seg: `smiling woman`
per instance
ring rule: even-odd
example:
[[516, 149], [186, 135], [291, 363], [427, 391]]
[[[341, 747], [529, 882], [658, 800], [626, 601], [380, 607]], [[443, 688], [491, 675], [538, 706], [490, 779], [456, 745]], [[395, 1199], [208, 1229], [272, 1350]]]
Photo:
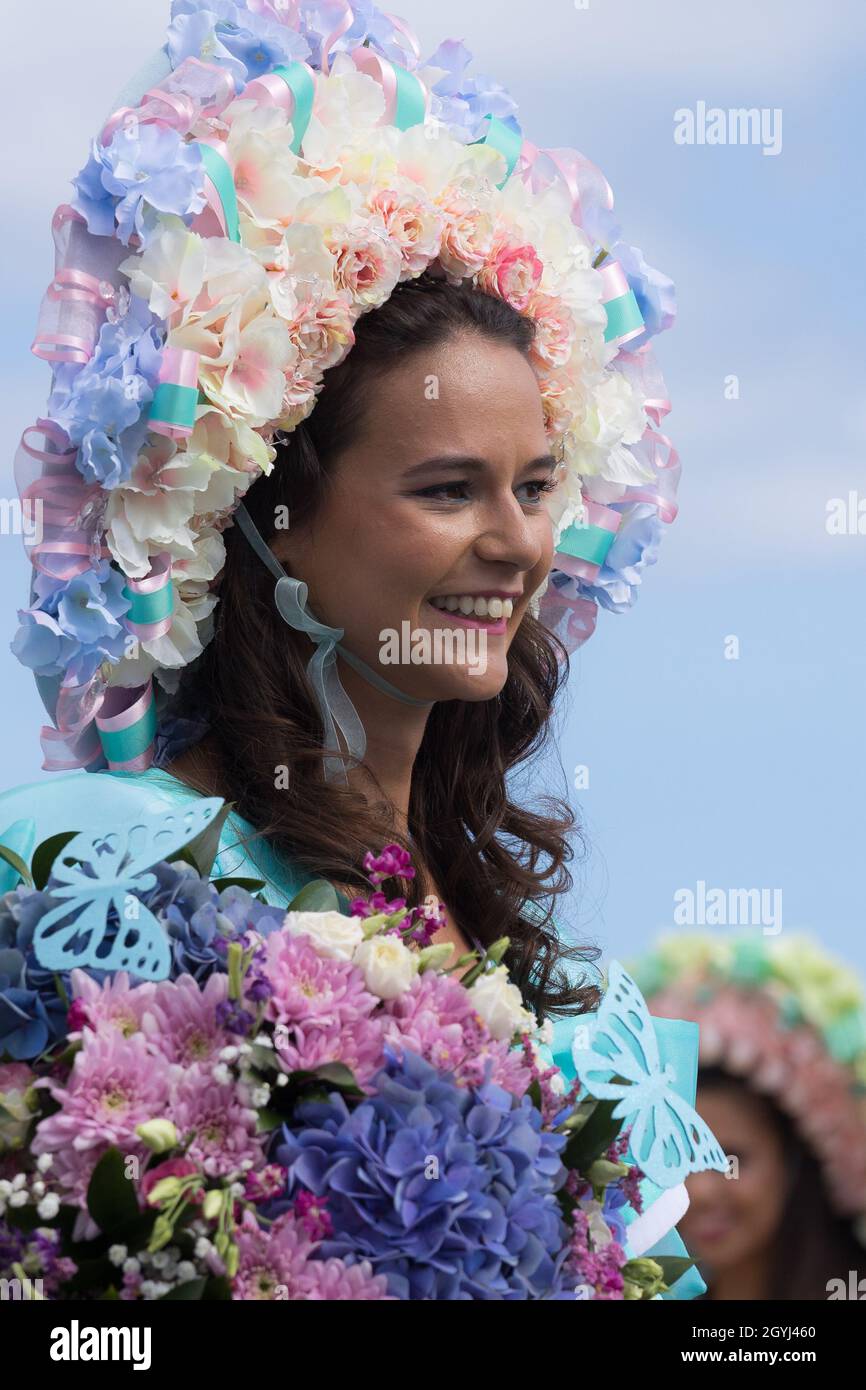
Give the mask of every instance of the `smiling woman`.
[[[564, 801], [534, 813], [511, 801], [507, 771], [545, 744], [565, 653], [531, 612], [531, 601], [548, 574], [553, 556], [552, 522], [544, 498], [556, 484], [538, 382], [532, 365], [533, 325], [510, 305], [476, 288], [426, 274], [397, 287], [385, 305], [360, 319], [352, 352], [328, 373], [313, 414], [288, 437], [277, 441], [278, 463], [245, 496], [246, 511], [286, 573], [307, 584], [310, 608], [319, 622], [342, 630], [340, 679], [365, 728], [364, 762], [347, 761], [347, 787], [327, 781], [321, 712], [308, 676], [310, 637], [285, 625], [273, 602], [273, 578], [239, 527], [228, 529], [214, 636], [200, 661], [186, 671], [175, 703], [178, 718], [209, 726], [209, 736], [170, 763], [168, 771], [202, 793], [222, 795], [284, 857], [350, 893], [366, 886], [362, 860], [369, 847], [390, 840], [408, 849], [418, 872], [406, 895], [414, 906], [434, 891], [445, 907], [444, 938], [460, 945], [511, 936], [510, 967], [528, 1002], [540, 1011], [579, 1008], [593, 997], [578, 968], [591, 954], [558, 942], [549, 909], [529, 915], [524, 910], [569, 890], [573, 813]], [[431, 634], [466, 623], [471, 610], [488, 637], [484, 672], [464, 661], [381, 666], [382, 635], [408, 621], [412, 632]], [[386, 678], [396, 694], [369, 679], [369, 670]], [[497, 599], [511, 599], [509, 615], [494, 611]]]

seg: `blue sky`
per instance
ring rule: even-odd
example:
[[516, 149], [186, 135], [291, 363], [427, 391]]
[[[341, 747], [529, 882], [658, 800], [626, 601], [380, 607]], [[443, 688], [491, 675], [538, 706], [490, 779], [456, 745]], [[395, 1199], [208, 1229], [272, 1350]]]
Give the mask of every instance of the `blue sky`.
[[[683, 888], [762, 889], [782, 893], [783, 931], [808, 930], [866, 972], [866, 912], [863, 905], [864, 622], [866, 535], [827, 535], [826, 504], [854, 490], [866, 500], [866, 396], [863, 391], [864, 215], [862, 140], [866, 111], [862, 79], [866, 34], [861, 0], [762, 0], [760, 11], [748, 0], [592, 0], [582, 9], [569, 0], [436, 2], [393, 0], [430, 52], [445, 35], [466, 39], [480, 69], [492, 73], [516, 95], [525, 133], [539, 145], [577, 147], [601, 166], [613, 187], [626, 237], [678, 283], [680, 321], [657, 347], [675, 408], [664, 425], [682, 455], [681, 510], [635, 609], [621, 617], [602, 612], [594, 639], [574, 658], [560, 745], [565, 781], [556, 767], [537, 770], [530, 790], [568, 790], [576, 764], [589, 767], [589, 789], [570, 792], [591, 844], [563, 918], [614, 956], [628, 957], [673, 923], [674, 894]], [[0, 263], [3, 303], [0, 495], [12, 496], [11, 463], [21, 430], [44, 410], [50, 370], [29, 354], [39, 300], [53, 269], [50, 218], [121, 86], [162, 40], [169, 0], [85, 0], [74, 7], [53, 0], [30, 12], [19, 6], [5, 19], [1, 66], [7, 113], [0, 136], [7, 191]], [[0, 702], [3, 787], [39, 776], [41, 712], [30, 677], [8, 653], [17, 607], [27, 599], [27, 572], [19, 537], [0, 536]], [[782, 152], [766, 157], [758, 146], [677, 145], [673, 113], [703, 101], [708, 107], [781, 109]], [[739, 660], [725, 660], [725, 640], [739, 639]], [[739, 380], [739, 400], [725, 399], [725, 379]]]

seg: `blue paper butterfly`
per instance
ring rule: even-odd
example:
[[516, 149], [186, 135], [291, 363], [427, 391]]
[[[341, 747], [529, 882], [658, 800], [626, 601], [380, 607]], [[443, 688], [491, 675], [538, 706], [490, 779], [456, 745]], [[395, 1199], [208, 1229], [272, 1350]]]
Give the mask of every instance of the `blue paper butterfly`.
[[[678, 1186], [687, 1174], [709, 1169], [727, 1172], [727, 1158], [717, 1140], [699, 1115], [671, 1086], [676, 1074], [670, 1062], [661, 1070], [658, 1044], [652, 1019], [639, 988], [618, 962], [611, 962], [608, 987], [598, 1011], [590, 1048], [577, 1047], [578, 1033], [571, 1050], [577, 1074], [586, 1090], [598, 1099], [619, 1100], [611, 1115], [631, 1126], [629, 1149], [635, 1163], [660, 1188]], [[624, 1079], [612, 1082], [613, 1075]]]
[[[202, 799], [179, 811], [139, 818], [132, 826], [105, 834], [85, 832], [72, 839], [53, 863], [52, 876], [66, 886], [51, 886], [50, 898], [63, 900], [40, 920], [33, 935], [36, 960], [47, 969], [61, 971], [88, 967], [110, 972], [123, 970], [152, 982], [169, 977], [171, 958], [168, 934], [155, 916], [139, 899], [158, 884], [155, 874], [146, 871], [187, 845], [207, 828], [223, 804], [219, 798]], [[112, 904], [120, 922], [113, 941], [105, 946]]]

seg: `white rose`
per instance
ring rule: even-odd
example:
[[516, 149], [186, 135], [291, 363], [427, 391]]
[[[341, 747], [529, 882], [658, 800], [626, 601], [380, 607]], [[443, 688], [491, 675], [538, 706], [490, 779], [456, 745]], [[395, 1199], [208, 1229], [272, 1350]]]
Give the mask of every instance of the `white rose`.
[[510, 982], [506, 966], [500, 965], [493, 971], [481, 975], [472, 985], [469, 991], [475, 1009], [495, 1040], [510, 1040], [517, 1031], [533, 1030], [536, 1026], [535, 1016], [523, 1007], [522, 997], [518, 988]]
[[360, 919], [347, 917], [335, 911], [323, 912], [288, 912], [283, 927], [292, 934], [308, 936], [319, 955], [334, 960], [351, 961], [355, 951], [364, 938]]
[[360, 945], [354, 954], [354, 963], [362, 970], [366, 985], [371, 993], [384, 1000], [397, 998], [409, 989], [418, 971], [418, 957], [394, 934], [374, 936]]

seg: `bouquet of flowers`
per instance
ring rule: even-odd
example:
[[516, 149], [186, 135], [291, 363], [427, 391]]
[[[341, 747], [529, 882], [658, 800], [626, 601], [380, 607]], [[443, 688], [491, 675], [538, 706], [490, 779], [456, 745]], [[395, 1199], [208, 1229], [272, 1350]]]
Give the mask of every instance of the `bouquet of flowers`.
[[22, 880], [0, 899], [0, 1278], [19, 1282], [23, 1295], [57, 1299], [646, 1299], [662, 1294], [690, 1262], [626, 1257], [626, 1208], [641, 1209], [640, 1170], [624, 1160], [628, 1139], [611, 1102], [595, 1099], [545, 1063], [546, 1036], [502, 965], [509, 940], [451, 962], [452, 947], [433, 943], [438, 917], [382, 892], [391, 879], [415, 874], [403, 850], [391, 845], [365, 863], [372, 891], [343, 913], [333, 887], [314, 881], [285, 910], [268, 905], [255, 881], [208, 880], [225, 807], [206, 801], [195, 810], [106, 836], [64, 835], [39, 845], [29, 865], [0, 845], [0, 857]]

